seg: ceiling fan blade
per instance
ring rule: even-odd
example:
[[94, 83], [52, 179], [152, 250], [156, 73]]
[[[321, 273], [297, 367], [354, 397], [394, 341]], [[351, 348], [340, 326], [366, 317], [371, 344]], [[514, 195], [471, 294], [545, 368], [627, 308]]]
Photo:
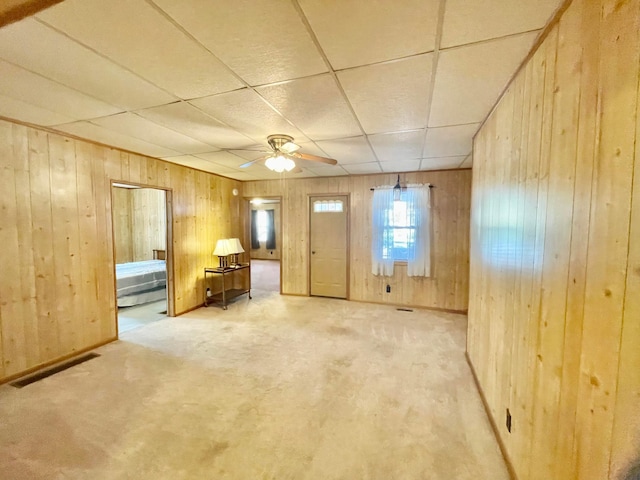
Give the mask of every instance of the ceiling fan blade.
[[311, 161], [319, 162], [331, 165], [337, 165], [338, 162], [334, 159], [308, 154], [300, 153], [294, 153], [292, 156], [299, 159]]
[[245, 163], [240, 165], [238, 168], [246, 168], [254, 164], [264, 161], [272, 156], [272, 154], [268, 154], [270, 155], [263, 156]]
[[280, 147], [280, 151], [284, 152], [285, 153], [290, 154], [295, 152], [301, 148], [300, 146], [291, 141], [288, 141]]

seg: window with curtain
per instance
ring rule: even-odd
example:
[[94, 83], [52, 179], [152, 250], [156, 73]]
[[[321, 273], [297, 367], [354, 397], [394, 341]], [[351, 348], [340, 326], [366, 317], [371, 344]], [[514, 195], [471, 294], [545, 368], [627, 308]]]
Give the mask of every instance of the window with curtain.
[[274, 210], [252, 210], [251, 239], [252, 249], [260, 249], [260, 243], [266, 243], [265, 248], [269, 250], [272, 250], [276, 248], [274, 217]]
[[393, 189], [384, 187], [375, 189], [373, 197], [372, 214], [372, 271], [374, 275], [392, 276], [394, 269], [394, 262], [399, 261], [407, 262], [407, 275], [430, 277], [430, 193], [428, 185], [408, 186], [402, 191], [399, 198], [394, 199]]

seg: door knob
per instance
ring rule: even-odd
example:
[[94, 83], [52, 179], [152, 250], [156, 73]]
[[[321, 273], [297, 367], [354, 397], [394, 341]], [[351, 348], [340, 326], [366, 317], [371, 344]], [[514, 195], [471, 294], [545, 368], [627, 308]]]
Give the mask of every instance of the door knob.
[[317, 252], [313, 251], [310, 253], [314, 254]]

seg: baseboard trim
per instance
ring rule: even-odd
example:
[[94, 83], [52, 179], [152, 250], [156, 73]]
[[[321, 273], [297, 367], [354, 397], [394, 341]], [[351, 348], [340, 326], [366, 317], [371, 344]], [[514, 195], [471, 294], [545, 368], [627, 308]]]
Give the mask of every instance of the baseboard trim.
[[480, 395], [486, 413], [491, 425], [494, 435], [497, 441], [511, 478], [513, 480], [518, 480], [513, 464], [509, 456], [505, 445], [499, 433], [498, 427], [492, 414], [483, 390], [479, 382], [475, 369], [467, 351], [465, 353], [465, 357], [469, 366], [477, 389]]
[[118, 340], [117, 336], [85, 348], [43, 363], [37, 365], [20, 372], [0, 379], [0, 385], [7, 383], [25, 376], [29, 375], [42, 369], [48, 368], [83, 354], [100, 347]]
[[365, 303], [377, 305], [388, 306], [393, 307], [423, 309], [445, 313], [462, 314], [467, 316], [468, 310], [459, 310], [447, 309], [438, 307], [434, 307], [421, 305], [411, 305], [395, 303], [380, 302], [364, 300], [350, 299], [349, 301], [360, 303]]

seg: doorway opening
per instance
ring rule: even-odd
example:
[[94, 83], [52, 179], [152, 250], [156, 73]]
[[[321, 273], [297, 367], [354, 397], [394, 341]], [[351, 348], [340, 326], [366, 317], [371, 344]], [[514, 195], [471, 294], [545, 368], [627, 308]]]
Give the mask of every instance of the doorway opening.
[[171, 262], [172, 258], [170, 249], [171, 227], [171, 192], [163, 189], [112, 181], [112, 209], [116, 288], [117, 334], [142, 327], [173, 315]]
[[261, 290], [282, 293], [281, 280], [282, 212], [280, 197], [271, 197], [269, 198], [259, 198], [247, 199], [249, 208], [249, 227], [251, 270], [251, 288]]

